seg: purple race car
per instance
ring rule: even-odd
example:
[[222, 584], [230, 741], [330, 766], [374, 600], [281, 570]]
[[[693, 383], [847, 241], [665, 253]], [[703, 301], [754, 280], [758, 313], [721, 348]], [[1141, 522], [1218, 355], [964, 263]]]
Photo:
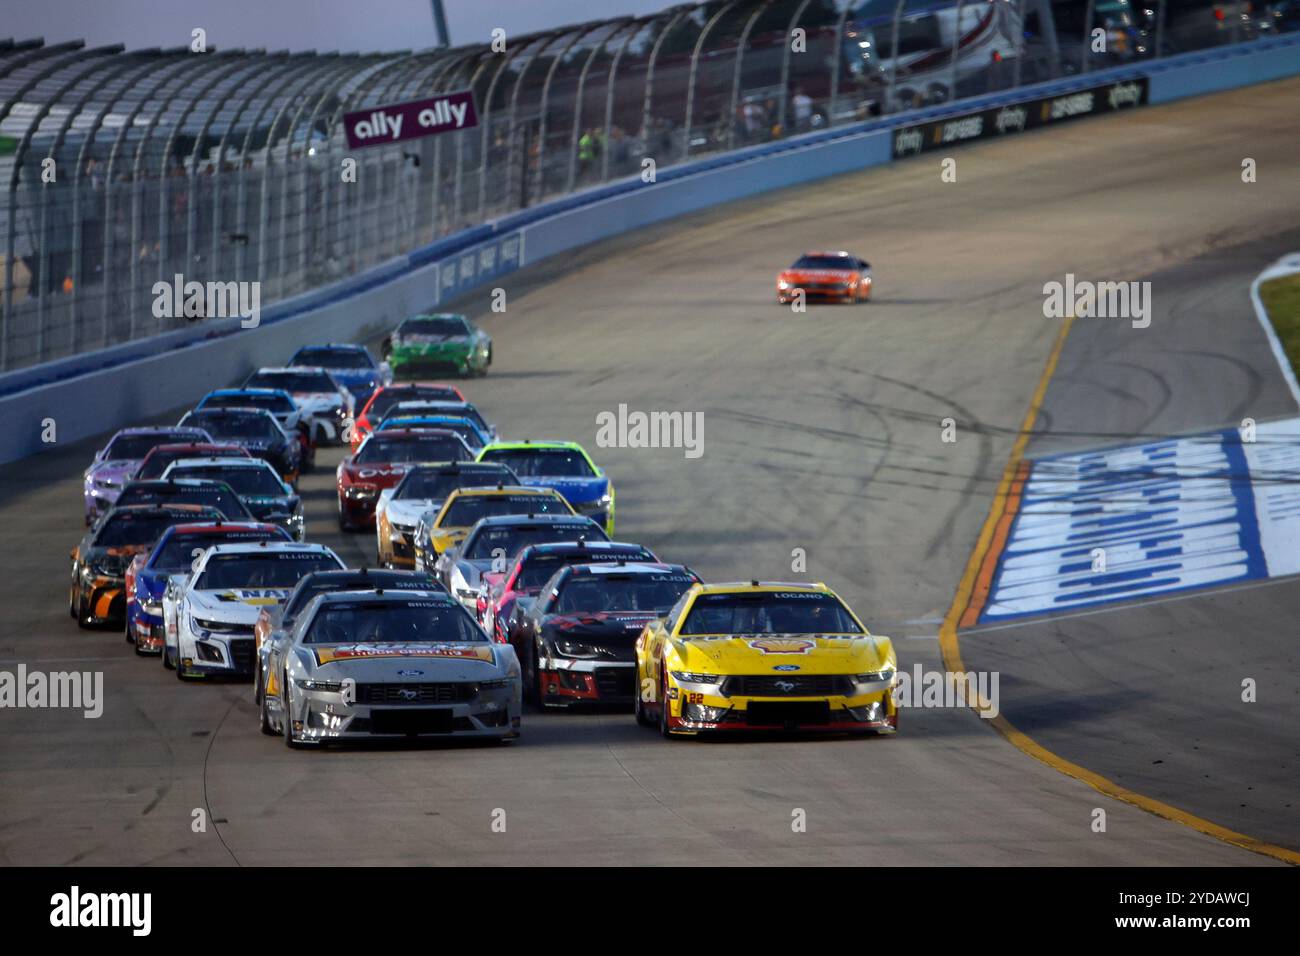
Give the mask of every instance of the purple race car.
[[166, 426], [123, 428], [115, 434], [106, 446], [98, 451], [83, 477], [85, 519], [87, 526], [113, 507], [123, 486], [140, 466], [142, 460], [154, 446], [168, 443], [202, 441], [211, 442], [211, 437], [202, 428]]

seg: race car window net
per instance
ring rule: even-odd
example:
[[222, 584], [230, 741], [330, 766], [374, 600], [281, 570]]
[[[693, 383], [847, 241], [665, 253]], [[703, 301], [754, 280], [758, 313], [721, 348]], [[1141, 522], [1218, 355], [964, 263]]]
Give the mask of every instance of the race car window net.
[[281, 389], [288, 392], [335, 392], [338, 388], [327, 373], [273, 372], [259, 372], [252, 375], [245, 383], [246, 388], [260, 387]]
[[753, 594], [699, 595], [679, 632], [684, 635], [744, 634], [861, 634], [862, 630], [838, 599], [831, 595], [805, 592], [786, 595], [776, 591]]
[[665, 613], [695, 581], [687, 575], [653, 574], [631, 574], [624, 576], [603, 575], [598, 578], [571, 578], [563, 584], [551, 608], [552, 613], [562, 614], [631, 611]]
[[441, 521], [442, 527], [469, 527], [484, 517], [535, 514], [572, 514], [571, 510], [562, 497], [545, 495], [473, 495], [466, 497], [460, 497], [451, 503]]
[[557, 554], [543, 554], [530, 557], [525, 565], [521, 568], [514, 585], [515, 590], [536, 590], [541, 588], [557, 570], [567, 565], [625, 561], [629, 562], [656, 561], [655, 556], [646, 549], [636, 551], [618, 552], [603, 552], [588, 550]]
[[449, 437], [404, 437], [398, 438], [386, 437], [376, 433], [358, 453], [354, 460], [358, 463], [401, 463], [423, 461], [464, 461], [469, 459], [470, 453], [462, 441]]
[[212, 555], [195, 585], [198, 590], [293, 588], [302, 576], [315, 571], [340, 569], [340, 563], [328, 554], [268, 551], [249, 553]]
[[138, 480], [150, 480], [159, 478], [171, 463], [184, 458], [203, 457], [241, 458], [246, 459], [250, 457], [244, 448], [228, 448], [226, 449], [217, 449], [170, 451], [154, 454], [144, 463], [134, 477]]
[[223, 468], [219, 466], [205, 466], [207, 467], [181, 468], [172, 470], [168, 477], [175, 478], [189, 478], [221, 481], [227, 484], [241, 497], [279, 497], [285, 495], [285, 490], [280, 480], [270, 468], [250, 467]]
[[461, 402], [460, 396], [451, 386], [418, 386], [408, 387], [387, 388], [375, 398], [367, 413], [370, 418], [381, 417], [389, 410], [401, 402], [423, 399], [434, 401], [444, 401]]
[[281, 437], [281, 433], [273, 418], [260, 414], [235, 414], [215, 411], [211, 414], [197, 412], [187, 416], [183, 423], [198, 425], [219, 441], [243, 439], [268, 439]]
[[483, 460], [498, 461], [507, 464], [519, 475], [525, 477], [595, 477], [594, 472], [584, 456], [579, 452], [567, 449], [524, 448], [520, 449], [501, 448], [488, 451]]
[[204, 550], [216, 544], [254, 542], [263, 540], [274, 541], [292, 540], [284, 529], [278, 529], [274, 532], [268, 531], [217, 532], [201, 533], [173, 534], [164, 545], [151, 564], [151, 568], [163, 572], [188, 570], [194, 562], [196, 550]]
[[534, 527], [482, 527], [465, 546], [464, 557], [471, 560], [482, 560], [491, 559], [499, 548], [508, 560], [524, 547], [534, 544], [575, 541], [582, 537], [588, 540], [608, 540], [603, 530], [593, 522], [579, 524], [540, 524]]
[[449, 603], [376, 601], [366, 602], [327, 604], [320, 608], [303, 639], [303, 644], [370, 644], [487, 643], [488, 638], [463, 608]]
[[505, 484], [517, 483], [517, 476], [503, 465], [499, 468], [476, 469], [452, 474], [414, 471], [408, 474], [394, 493], [394, 499], [422, 499], [441, 500], [449, 496], [453, 491], [463, 488], [493, 486], [498, 483]]
[[171, 435], [163, 434], [161, 435], [129, 435], [116, 437], [108, 447], [104, 456], [104, 460], [130, 460], [135, 461], [142, 460], [157, 445], [169, 443], [177, 439]]
[[827, 256], [802, 256], [792, 265], [792, 269], [829, 270], [853, 270], [857, 268], [857, 260], [851, 257]]
[[367, 370], [374, 368], [373, 361], [368, 354], [359, 350], [343, 349], [312, 348], [300, 350], [288, 364], [295, 365], [360, 370]]
[[183, 515], [145, 515], [126, 513], [111, 515], [100, 528], [93, 541], [94, 547], [134, 547], [151, 544], [171, 525], [187, 521], [220, 520], [221, 514], [214, 509], [202, 509]]
[[470, 330], [463, 320], [449, 318], [410, 319], [401, 325], [399, 331], [401, 335], [438, 336], [464, 336], [470, 334]]
[[214, 507], [230, 520], [247, 520], [253, 517], [229, 486], [223, 488], [214, 481], [204, 485], [175, 488], [128, 487], [124, 489], [116, 502], [117, 506], [140, 504], [199, 504]]

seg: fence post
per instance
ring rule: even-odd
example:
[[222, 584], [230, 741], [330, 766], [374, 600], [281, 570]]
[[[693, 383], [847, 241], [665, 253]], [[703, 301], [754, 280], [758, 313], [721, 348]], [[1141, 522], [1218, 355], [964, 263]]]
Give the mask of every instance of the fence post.
[[696, 40], [690, 63], [682, 145], [681, 150], [681, 158], [684, 162], [689, 158], [690, 152], [698, 61], [703, 45], [716, 23], [733, 8], [739, 0], [727, 0], [705, 24]]

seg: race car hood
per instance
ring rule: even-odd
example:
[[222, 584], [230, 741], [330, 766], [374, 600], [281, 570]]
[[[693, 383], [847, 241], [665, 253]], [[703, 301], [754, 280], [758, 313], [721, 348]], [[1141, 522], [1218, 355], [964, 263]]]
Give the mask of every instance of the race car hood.
[[798, 672], [809, 674], [838, 674], [877, 671], [886, 664], [894, 665], [892, 644], [888, 639], [874, 636], [846, 637], [798, 634], [790, 635], [756, 634], [728, 637], [690, 637], [674, 639], [673, 646], [679, 662], [685, 670], [729, 674], [759, 674], [781, 669], [797, 668]]
[[396, 348], [414, 349], [426, 352], [433, 352], [468, 348], [471, 343], [471, 335], [449, 335], [407, 334], [394, 339], [392, 344]]
[[325, 367], [326, 371], [340, 384], [350, 389], [367, 388], [381, 380], [380, 369], [336, 368]]
[[303, 411], [309, 413], [330, 412], [341, 404], [346, 404], [339, 393], [331, 392], [292, 392], [291, 396], [296, 405]]
[[789, 283], [816, 282], [851, 281], [856, 272], [851, 270], [799, 269], [786, 269], [779, 274], [779, 278]]
[[441, 506], [442, 501], [427, 499], [395, 499], [388, 498], [384, 508], [390, 522], [411, 528], [415, 527], [424, 513], [430, 510]]
[[613, 611], [609, 612], [581, 613], [564, 615], [549, 615], [542, 619], [542, 628], [545, 633], [560, 639], [588, 642], [604, 640], [614, 641], [620, 644], [630, 644], [642, 631], [646, 625], [658, 617], [655, 612]]
[[381, 489], [395, 486], [415, 463], [395, 462], [355, 463], [348, 459], [340, 466], [340, 470], [352, 481], [378, 485]]
[[98, 567], [104, 569], [110, 576], [119, 577], [124, 576], [128, 567], [136, 555], [146, 553], [151, 549], [147, 544], [137, 546], [91, 547], [84, 549], [82, 556], [83, 565], [87, 567]]
[[418, 643], [405, 644], [367, 643], [335, 645], [299, 645], [295, 650], [304, 665], [330, 681], [349, 677], [359, 682], [421, 682], [495, 679], [504, 676], [508, 662], [502, 646], [484, 642], [471, 644], [457, 643], [450, 644]]
[[139, 467], [142, 461], [137, 460], [113, 459], [100, 462], [87, 469], [86, 478], [98, 483], [102, 483], [120, 488]]
[[257, 519], [264, 520], [274, 515], [288, 516], [294, 514], [299, 504], [299, 496], [278, 496], [276, 497], [245, 497], [241, 499], [248, 509]]
[[232, 589], [192, 591], [190, 596], [193, 613], [197, 616], [224, 622], [253, 625], [262, 607], [282, 603], [288, 598], [291, 588], [251, 588], [246, 589]]
[[595, 476], [587, 478], [537, 476], [521, 478], [521, 483], [526, 486], [550, 488], [560, 493], [570, 504], [576, 506], [597, 501], [608, 492], [609, 478], [602, 476]]

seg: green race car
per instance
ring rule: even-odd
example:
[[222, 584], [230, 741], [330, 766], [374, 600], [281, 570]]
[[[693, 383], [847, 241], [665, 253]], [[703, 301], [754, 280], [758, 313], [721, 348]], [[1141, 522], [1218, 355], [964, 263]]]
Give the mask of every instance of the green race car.
[[492, 360], [492, 342], [490, 336], [464, 315], [447, 313], [417, 315], [403, 321], [383, 343], [384, 356], [396, 377], [451, 371], [463, 376], [485, 375]]

